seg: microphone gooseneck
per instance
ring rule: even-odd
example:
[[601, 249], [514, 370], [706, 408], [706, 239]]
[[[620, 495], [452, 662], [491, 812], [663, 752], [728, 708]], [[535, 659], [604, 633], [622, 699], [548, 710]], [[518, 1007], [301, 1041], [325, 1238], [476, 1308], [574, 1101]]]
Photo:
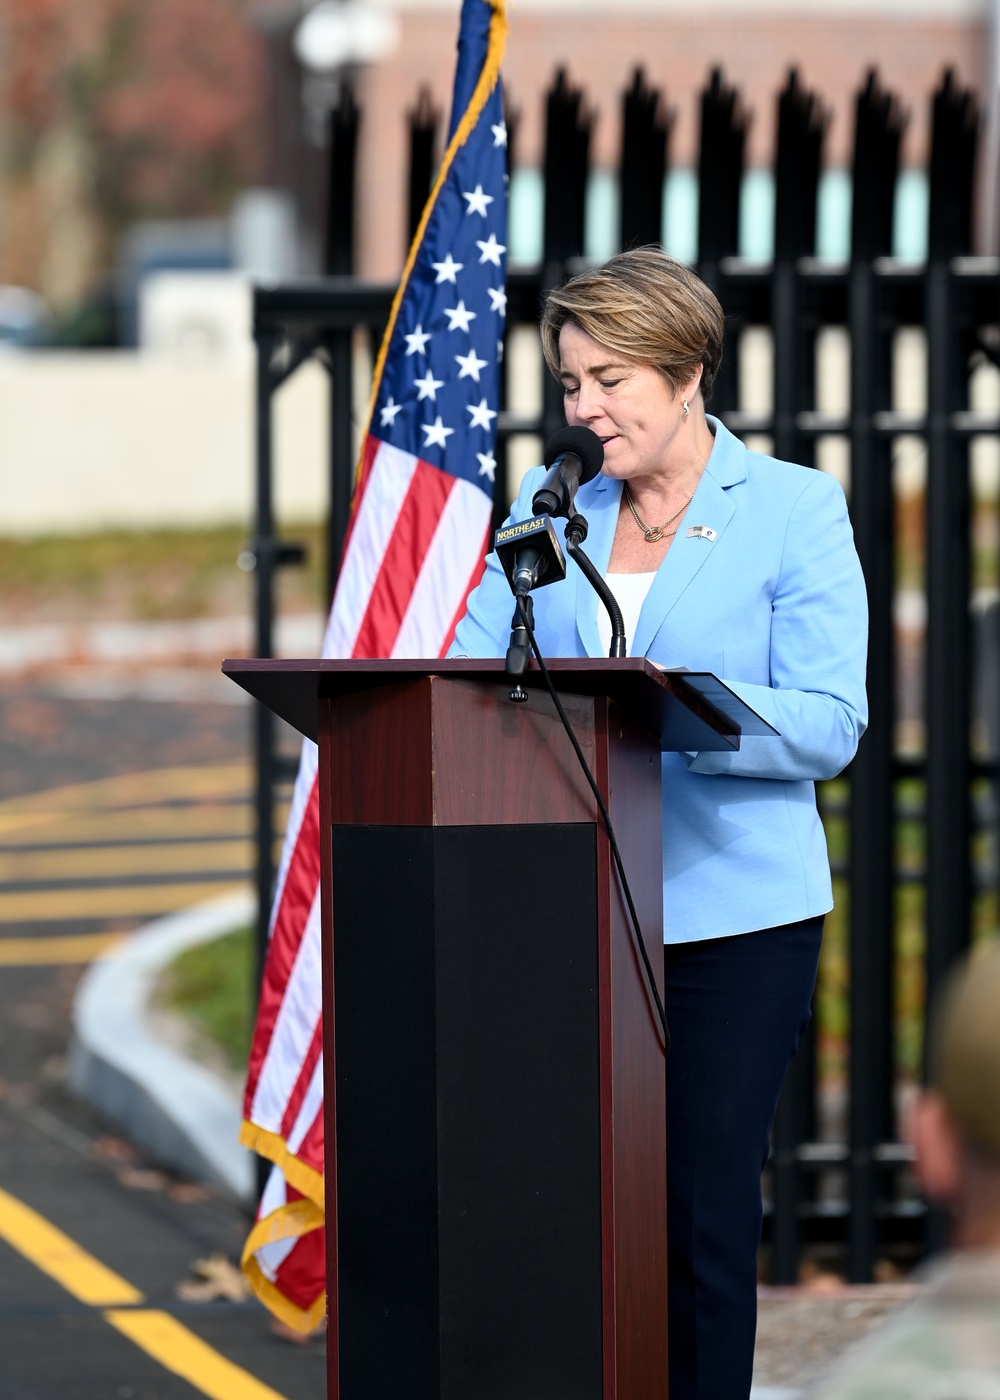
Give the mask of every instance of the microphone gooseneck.
[[615, 597], [602, 575], [582, 548], [582, 542], [587, 538], [588, 528], [586, 520], [581, 514], [574, 514], [570, 518], [565, 531], [566, 550], [576, 562], [595, 590], [608, 613], [611, 624], [611, 641], [608, 655], [613, 658], [627, 656], [627, 645], [623, 615]]

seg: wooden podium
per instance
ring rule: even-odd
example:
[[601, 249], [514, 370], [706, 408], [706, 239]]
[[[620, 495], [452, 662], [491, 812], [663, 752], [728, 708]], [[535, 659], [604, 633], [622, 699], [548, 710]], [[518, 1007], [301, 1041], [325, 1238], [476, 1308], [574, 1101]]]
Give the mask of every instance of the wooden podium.
[[[344, 1400], [665, 1400], [667, 1389], [664, 1062], [662, 1037], [595, 800], [536, 668], [523, 678], [529, 699], [513, 704], [502, 661], [226, 661], [225, 673], [320, 746], [329, 1398]], [[662, 997], [661, 749], [738, 748], [742, 704], [713, 677], [661, 672], [644, 659], [551, 661], [550, 671], [609, 810]]]

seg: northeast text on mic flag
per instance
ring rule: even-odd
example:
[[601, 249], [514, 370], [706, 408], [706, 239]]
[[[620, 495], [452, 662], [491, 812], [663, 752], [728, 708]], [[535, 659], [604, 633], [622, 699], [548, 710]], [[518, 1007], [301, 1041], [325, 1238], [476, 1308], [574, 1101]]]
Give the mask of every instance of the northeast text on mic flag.
[[[500, 370], [506, 301], [506, 135], [498, 76], [507, 27], [503, 0], [463, 0], [449, 144], [405, 267], [375, 369], [372, 401], [358, 469], [349, 528], [322, 654], [334, 657], [431, 657], [445, 654], [469, 592], [482, 572], [492, 508]], [[275, 1163], [242, 1257], [245, 1270], [258, 1295], [287, 1323], [305, 1332], [321, 1322], [324, 1309], [323, 1115], [320, 952], [319, 819], [316, 748], [308, 741], [303, 748], [278, 877], [245, 1098], [242, 1142]]]

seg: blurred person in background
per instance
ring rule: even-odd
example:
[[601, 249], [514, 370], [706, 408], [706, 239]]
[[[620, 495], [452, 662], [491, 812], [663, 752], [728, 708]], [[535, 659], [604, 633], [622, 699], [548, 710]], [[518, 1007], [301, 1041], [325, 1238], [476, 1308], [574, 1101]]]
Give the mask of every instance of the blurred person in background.
[[917, 1178], [928, 1201], [945, 1208], [951, 1217], [952, 1251], [930, 1267], [917, 1299], [874, 1333], [833, 1373], [809, 1393], [811, 1400], [955, 1400], [1000, 1400], [1000, 943], [963, 961], [948, 983], [932, 1025], [930, 1083], [914, 1106], [910, 1123]]

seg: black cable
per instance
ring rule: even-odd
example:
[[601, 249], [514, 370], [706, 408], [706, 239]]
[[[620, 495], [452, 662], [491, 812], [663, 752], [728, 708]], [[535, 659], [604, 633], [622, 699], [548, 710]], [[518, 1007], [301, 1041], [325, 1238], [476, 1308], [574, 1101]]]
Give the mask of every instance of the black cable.
[[583, 772], [593, 793], [604, 824], [637, 941], [648, 985], [662, 1030], [664, 1055], [669, 1055], [671, 1040], [668, 1024], [653, 972], [609, 813], [599, 788], [590, 770], [581, 746], [570, 723], [539, 648], [522, 599], [518, 597], [516, 602], [522, 625], [527, 633], [532, 650], [561, 721], [573, 747]]

